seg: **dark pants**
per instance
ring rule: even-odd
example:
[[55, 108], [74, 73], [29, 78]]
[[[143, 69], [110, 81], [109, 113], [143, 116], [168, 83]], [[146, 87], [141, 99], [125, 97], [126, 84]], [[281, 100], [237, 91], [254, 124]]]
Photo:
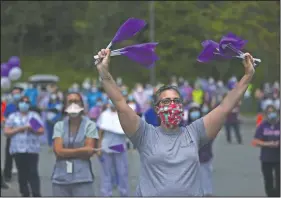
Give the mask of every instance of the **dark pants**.
[[267, 196], [270, 197], [280, 197], [280, 162], [272, 163], [262, 162], [261, 166], [264, 180], [265, 190]]
[[9, 151], [11, 140], [11, 138], [7, 138], [6, 140], [5, 155], [5, 159], [4, 174], [4, 178], [9, 179], [11, 179], [12, 175], [12, 169], [13, 157], [10, 153]]
[[227, 123], [225, 124], [226, 134], [227, 142], [230, 143], [232, 142], [231, 133], [232, 129], [234, 130], [237, 142], [240, 144], [242, 143], [242, 138], [240, 132], [240, 124], [238, 123]]
[[30, 187], [32, 192], [32, 196], [35, 197], [39, 197], [41, 196], [40, 189], [40, 181], [38, 173], [38, 166], [39, 156], [38, 154], [30, 153], [18, 153], [14, 155], [15, 160], [18, 171], [18, 180], [20, 192], [23, 197], [29, 197], [30, 195], [28, 183]]
[[48, 135], [47, 133], [48, 138], [46, 139], [48, 139], [48, 143], [49, 147], [52, 147], [53, 141], [53, 137], [52, 139], [53, 136], [54, 124], [53, 124], [49, 122], [46, 123], [46, 124]]

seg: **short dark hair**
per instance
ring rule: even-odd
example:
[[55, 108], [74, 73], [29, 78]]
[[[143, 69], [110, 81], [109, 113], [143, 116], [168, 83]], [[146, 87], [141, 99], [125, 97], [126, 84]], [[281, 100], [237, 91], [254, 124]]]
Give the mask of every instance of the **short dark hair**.
[[29, 104], [30, 102], [30, 100], [28, 96], [22, 96], [19, 101], [19, 102], [23, 102], [26, 98]]
[[274, 104], [270, 104], [266, 106], [265, 110], [266, 114], [271, 107], [274, 111], [278, 111], [278, 110]]
[[23, 88], [18, 86], [14, 86], [16, 87], [13, 87], [11, 91], [13, 92], [15, 90], [20, 90], [18, 91], [23, 92]]
[[171, 85], [164, 85], [162, 86], [156, 91], [154, 99], [154, 106], [155, 106], [157, 105], [159, 101], [159, 97], [161, 94], [163, 92], [167, 90], [173, 90], [177, 92], [181, 99], [182, 99], [182, 97], [179, 90], [178, 91], [178, 87]]

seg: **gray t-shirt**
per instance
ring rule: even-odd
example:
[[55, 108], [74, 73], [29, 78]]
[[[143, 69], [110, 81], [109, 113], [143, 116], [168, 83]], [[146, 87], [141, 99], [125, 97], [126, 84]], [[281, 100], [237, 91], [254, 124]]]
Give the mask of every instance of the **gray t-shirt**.
[[200, 184], [200, 174], [199, 169], [200, 165], [198, 151], [201, 146], [207, 143], [209, 139], [206, 135], [206, 132], [202, 118], [197, 120], [187, 127], [181, 127], [178, 132], [166, 132], [160, 127], [155, 127], [145, 122], [144, 120], [140, 119], [140, 125], [137, 131], [130, 139], [137, 148], [140, 154], [140, 160], [141, 166], [139, 182], [136, 192], [136, 196], [204, 196]]
[[[98, 131], [96, 126], [95, 122], [94, 122], [89, 119], [87, 119], [85, 126], [86, 131], [85, 132], [85, 137], [89, 138], [98, 139], [99, 139]], [[58, 137], [63, 137], [64, 133], [65, 133], [64, 128], [64, 122], [62, 121], [60, 121], [56, 123], [54, 127], [54, 131], [52, 139], [54, 139]], [[71, 141], [73, 141], [73, 137], [69, 137], [71, 138]]]

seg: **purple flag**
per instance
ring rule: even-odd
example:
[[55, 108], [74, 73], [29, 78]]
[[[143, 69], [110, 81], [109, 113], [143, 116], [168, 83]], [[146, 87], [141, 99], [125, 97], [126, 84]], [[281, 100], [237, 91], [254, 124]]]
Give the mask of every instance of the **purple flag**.
[[238, 56], [244, 53], [240, 51], [243, 49], [247, 42], [246, 40], [243, 40], [239, 37], [232, 33], [228, 33], [227, 35], [223, 36], [221, 40], [220, 39], [219, 49], [220, 53], [227, 56]]
[[159, 58], [155, 52], [155, 49], [158, 43], [145, 43], [143, 44], [139, 44], [130, 46], [117, 50], [112, 51], [112, 56], [121, 55], [127, 56], [130, 59], [141, 64], [147, 68], [149, 68], [153, 67], [156, 61], [160, 59]]
[[155, 51], [156, 47], [158, 44], [159, 43], [153, 42], [149, 43], [145, 43], [136, 45], [135, 46], [143, 47], [149, 49], [153, 51]]
[[[243, 40], [239, 37], [232, 33], [228, 33], [227, 35], [223, 36], [219, 44], [217, 42], [210, 40], [206, 40], [201, 43], [201, 44], [204, 48], [202, 52], [200, 54], [197, 59], [197, 61], [205, 63], [214, 60], [223, 60], [230, 59], [234, 57], [242, 59], [244, 59], [244, 54], [241, 50], [243, 49], [247, 42], [246, 40]], [[261, 60], [256, 58], [254, 58], [254, 62], [261, 62]], [[258, 64], [254, 63], [254, 67], [258, 66], [256, 65]]]
[[117, 152], [124, 152], [125, 150], [124, 145], [122, 144], [117, 144], [119, 145], [110, 146], [109, 149], [110, 149]]
[[132, 49], [138, 48], [142, 48], [153, 51], [154, 52], [158, 44], [159, 43], [153, 42], [149, 43], [138, 44], [129, 46], [128, 46], [124, 48], [114, 50], [111, 52], [111, 56], [120, 55], [122, 54], [122, 52], [128, 51]]
[[108, 47], [109, 49], [111, 45], [115, 43], [120, 42], [124, 40], [126, 40], [136, 35], [146, 24], [147, 23], [143, 20], [134, 18], [129, 18], [125, 23], [121, 25], [111, 42], [110, 46]]
[[149, 68], [153, 67], [156, 61], [160, 59], [159, 58], [156, 53], [151, 50], [143, 48], [133, 48], [128, 51], [124, 51], [126, 52], [122, 53], [130, 59], [134, 61], [139, 63], [147, 68]]
[[[115, 35], [111, 42], [110, 42], [106, 48], [111, 48], [111, 46], [115, 43], [120, 42], [124, 40], [126, 40], [134, 36], [141, 30], [142, 30], [146, 23], [144, 20], [133, 18], [129, 18], [126, 22], [121, 25]], [[96, 57], [98, 56], [94, 56], [95, 60], [95, 65], [96, 65], [101, 61]]]
[[210, 40], [206, 40], [201, 43], [201, 44], [204, 48], [202, 52], [200, 54], [197, 59], [199, 62], [203, 62], [204, 63], [214, 60], [219, 60], [225, 58], [220, 54], [219, 49], [219, 44], [217, 42]]
[[31, 118], [29, 122], [29, 123], [31, 127], [34, 131], [38, 131], [42, 126], [38, 121], [39, 120], [34, 119], [36, 118]]

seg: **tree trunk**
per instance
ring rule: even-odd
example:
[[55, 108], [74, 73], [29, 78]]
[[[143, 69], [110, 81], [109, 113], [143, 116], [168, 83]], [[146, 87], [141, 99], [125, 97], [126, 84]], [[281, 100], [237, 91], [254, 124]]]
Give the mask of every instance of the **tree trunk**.
[[19, 40], [18, 46], [19, 48], [19, 57], [22, 58], [24, 49], [24, 39], [27, 31], [26, 30], [25, 24], [21, 24], [21, 26], [20, 24], [21, 28]]

